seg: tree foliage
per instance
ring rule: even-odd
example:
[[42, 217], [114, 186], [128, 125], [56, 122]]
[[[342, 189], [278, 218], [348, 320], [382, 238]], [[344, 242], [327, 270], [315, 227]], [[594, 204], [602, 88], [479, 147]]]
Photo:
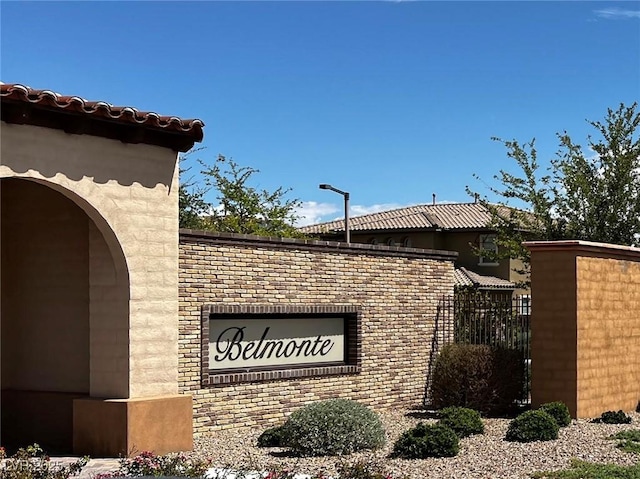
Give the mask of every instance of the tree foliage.
[[[556, 240], [571, 239], [637, 246], [640, 242], [640, 139], [639, 134], [640, 114], [635, 103], [628, 107], [621, 103], [616, 110], [609, 109], [604, 121], [587, 121], [596, 130], [596, 136], [587, 138], [587, 154], [582, 146], [574, 142], [566, 131], [558, 134], [559, 150], [546, 171], [541, 171], [534, 140], [524, 143], [493, 138], [505, 146], [508, 157], [515, 161], [521, 173], [513, 174], [501, 169], [494, 178], [500, 185], [488, 189], [500, 199], [494, 204], [485, 199], [481, 201], [491, 213], [491, 226], [497, 233], [498, 250], [494, 259], [511, 257], [522, 259], [524, 263], [523, 274], [529, 270], [529, 252], [521, 243], [527, 240]], [[514, 200], [521, 208], [511, 207]]]
[[[190, 170], [189, 168], [180, 168], [179, 207], [179, 227], [191, 229], [208, 229], [207, 215], [212, 206], [205, 200], [206, 189], [197, 184], [192, 177], [187, 179], [185, 177]], [[179, 161], [185, 161], [183, 156]]]
[[561, 151], [554, 163], [556, 181], [562, 189], [556, 189], [558, 217], [564, 220], [565, 237], [625, 245], [637, 245], [640, 241], [640, 139], [638, 132], [640, 113], [636, 112], [637, 102], [626, 109], [623, 104], [615, 111], [609, 109], [605, 122], [590, 122], [602, 138], [594, 142], [590, 137], [587, 143], [596, 155], [586, 158], [580, 146], [574, 143], [566, 132], [559, 136], [561, 143]]
[[[210, 165], [200, 161], [203, 168], [201, 173], [204, 177], [204, 186], [200, 186], [192, 180], [185, 181], [180, 188], [180, 228], [202, 229], [211, 231], [285, 237], [304, 237], [293, 225], [296, 219], [296, 209], [301, 205], [298, 199], [285, 199], [290, 190], [280, 187], [273, 191], [259, 189], [249, 184], [259, 170], [249, 167], [240, 166], [230, 158], [219, 155], [214, 164]], [[217, 205], [213, 205], [205, 200], [205, 195], [212, 190], [216, 192]], [[181, 170], [183, 176], [189, 170]]]

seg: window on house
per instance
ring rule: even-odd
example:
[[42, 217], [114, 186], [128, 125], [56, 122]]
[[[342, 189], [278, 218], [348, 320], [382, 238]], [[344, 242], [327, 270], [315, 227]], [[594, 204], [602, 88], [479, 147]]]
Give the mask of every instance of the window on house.
[[403, 246], [406, 247], [412, 247], [412, 242], [410, 237], [404, 237], [403, 242]]
[[517, 307], [519, 315], [527, 316], [531, 315], [531, 295], [518, 295], [517, 298]]
[[386, 240], [386, 244], [389, 246], [396, 246], [396, 241], [392, 238], [387, 238]]
[[[481, 265], [489, 266], [494, 265], [498, 265], [498, 261], [491, 256], [498, 252], [497, 246], [495, 242], [496, 238], [496, 235], [491, 234], [489, 235], [480, 235], [479, 246], [480, 250], [479, 263]], [[486, 254], [491, 253], [493, 254]]]

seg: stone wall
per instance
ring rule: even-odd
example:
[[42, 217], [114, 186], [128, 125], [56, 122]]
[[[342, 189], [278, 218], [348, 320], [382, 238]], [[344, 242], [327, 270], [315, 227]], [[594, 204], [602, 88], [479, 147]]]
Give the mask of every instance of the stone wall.
[[545, 402], [561, 400], [567, 404], [574, 417], [595, 417], [608, 410], [634, 410], [640, 399], [640, 278], [640, 249], [580, 241], [526, 243], [532, 251], [532, 294], [534, 304], [532, 311], [532, 402], [534, 407]]
[[[194, 432], [198, 434], [218, 429], [279, 423], [292, 411], [312, 401], [337, 397], [352, 398], [377, 409], [419, 405], [424, 398], [427, 369], [434, 330], [438, 299], [453, 292], [453, 262], [456, 253], [440, 251], [288, 239], [284, 240], [249, 236], [182, 231], [180, 242], [180, 268], [179, 387], [181, 393], [193, 395], [194, 405]], [[223, 310], [227, 307], [231, 311], [292, 309], [312, 311], [339, 309], [359, 312], [359, 360], [356, 366], [341, 370], [321, 369], [317, 373], [301, 377], [293, 371], [279, 371], [277, 379], [268, 379], [268, 375], [240, 375], [225, 384], [203, 383], [201, 347], [203, 308]]]

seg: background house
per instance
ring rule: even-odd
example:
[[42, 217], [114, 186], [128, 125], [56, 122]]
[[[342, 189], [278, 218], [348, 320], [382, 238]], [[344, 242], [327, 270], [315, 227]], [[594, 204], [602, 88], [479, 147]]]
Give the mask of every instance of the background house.
[[[510, 291], [519, 294], [527, 294], [527, 290], [516, 288], [515, 284], [525, 278], [515, 270], [521, 266], [521, 261], [514, 259], [495, 261], [481, 255], [483, 250], [496, 251], [495, 232], [489, 226], [491, 218], [489, 211], [480, 203], [454, 203], [452, 204], [422, 204], [350, 218], [350, 233], [352, 242], [427, 249], [449, 250], [458, 252], [456, 277], [457, 285], [477, 288], [486, 291]], [[344, 219], [328, 222], [302, 227], [300, 231], [312, 235], [316, 235], [325, 240], [344, 241]], [[475, 248], [480, 250], [479, 256]]]

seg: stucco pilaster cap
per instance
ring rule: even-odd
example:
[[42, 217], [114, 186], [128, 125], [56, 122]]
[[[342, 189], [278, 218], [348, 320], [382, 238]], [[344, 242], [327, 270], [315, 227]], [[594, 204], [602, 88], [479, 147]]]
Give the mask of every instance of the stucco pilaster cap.
[[530, 241], [522, 243], [531, 251], [571, 251], [596, 253], [610, 255], [623, 256], [640, 260], [640, 248], [629, 246], [579, 240], [562, 240], [560, 241]]

